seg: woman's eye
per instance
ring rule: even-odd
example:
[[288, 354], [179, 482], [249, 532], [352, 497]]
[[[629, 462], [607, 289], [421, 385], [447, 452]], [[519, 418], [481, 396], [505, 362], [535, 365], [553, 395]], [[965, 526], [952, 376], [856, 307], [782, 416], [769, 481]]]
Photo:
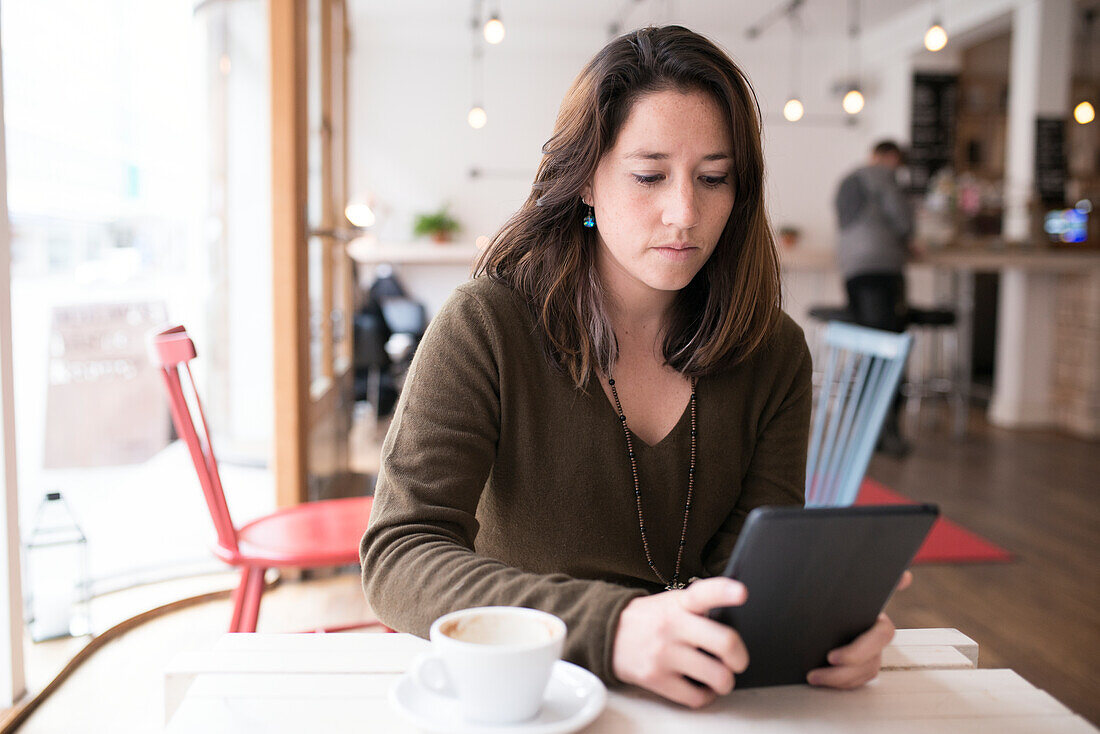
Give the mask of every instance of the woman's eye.
[[[651, 186], [657, 184], [664, 178], [664, 174], [654, 174], [648, 175], [636, 174], [632, 174], [636, 181], [643, 186]], [[722, 175], [720, 176], [701, 176], [700, 179], [704, 185], [710, 188], [717, 188], [728, 183], [728, 175]]]

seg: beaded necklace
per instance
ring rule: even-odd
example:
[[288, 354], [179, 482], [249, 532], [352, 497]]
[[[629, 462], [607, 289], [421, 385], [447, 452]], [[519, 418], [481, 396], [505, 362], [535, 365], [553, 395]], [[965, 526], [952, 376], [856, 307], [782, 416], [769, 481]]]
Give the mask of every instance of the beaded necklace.
[[666, 580], [656, 568], [649, 550], [641, 502], [638, 470], [630, 434], [617, 392], [614, 380], [609, 371], [608, 380], [624, 433], [633, 476], [634, 491], [643, 547], [647, 561], [653, 572], [667, 590], [683, 589], [687, 585], [679, 580], [680, 569], [692, 499], [696, 458], [696, 378], [691, 377], [690, 416], [691, 423], [690, 444], [690, 457], [687, 496], [681, 534], [674, 572], [671, 580]]

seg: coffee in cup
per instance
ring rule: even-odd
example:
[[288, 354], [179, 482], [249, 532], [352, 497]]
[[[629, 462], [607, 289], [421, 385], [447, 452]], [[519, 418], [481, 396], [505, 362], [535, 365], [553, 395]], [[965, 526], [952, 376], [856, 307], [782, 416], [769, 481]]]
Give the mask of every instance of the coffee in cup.
[[430, 630], [432, 652], [416, 661], [413, 671], [420, 684], [438, 694], [454, 698], [463, 717], [472, 722], [498, 724], [513, 723], [530, 719], [538, 713], [554, 664], [560, 659], [566, 632], [565, 623], [554, 615], [537, 610], [517, 607], [477, 607], [450, 613], [436, 620]]

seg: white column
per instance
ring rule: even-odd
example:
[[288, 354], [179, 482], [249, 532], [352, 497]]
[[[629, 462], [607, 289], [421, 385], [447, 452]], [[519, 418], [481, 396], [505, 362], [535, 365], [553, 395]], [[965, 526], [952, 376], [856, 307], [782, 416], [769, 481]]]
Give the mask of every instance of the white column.
[[1010, 268], [1001, 272], [999, 287], [998, 321], [993, 393], [988, 415], [989, 422], [1004, 427], [1049, 426], [1054, 419], [1051, 389], [1053, 384], [1055, 307], [1058, 274], [1020, 268]]
[[1030, 235], [1029, 204], [1033, 196], [1036, 135], [1036, 121], [1038, 117], [1068, 117], [1071, 70], [1072, 29], [1074, 6], [1072, 0], [1025, 0], [1013, 11], [1005, 171], [1005, 213], [1003, 223], [1005, 239], [1012, 241], [1025, 241]]
[[[1036, 120], [1040, 117], [1069, 117], [1073, 10], [1073, 0], [1023, 0], [1013, 13], [1006, 167], [1004, 237], [1011, 241], [1028, 241], [1031, 236], [1031, 205], [1034, 187]], [[1000, 282], [994, 388], [988, 418], [994, 424], [1009, 427], [1040, 426], [1052, 423], [1051, 387], [1053, 380], [1053, 332], [1058, 275], [1013, 267], [1003, 272]]]
[[9, 707], [25, 693], [23, 662], [23, 619], [20, 564], [20, 541], [15, 453], [10, 281], [10, 235], [6, 191], [6, 166], [2, 82], [0, 82], [0, 479], [3, 483], [3, 500], [0, 504], [0, 708]]

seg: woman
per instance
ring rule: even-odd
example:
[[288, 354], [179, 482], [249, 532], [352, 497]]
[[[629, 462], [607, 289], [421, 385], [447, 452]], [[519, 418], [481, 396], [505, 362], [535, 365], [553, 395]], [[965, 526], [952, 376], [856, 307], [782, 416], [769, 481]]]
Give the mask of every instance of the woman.
[[[763, 504], [802, 504], [810, 403], [810, 359], [802, 331], [780, 310], [778, 262], [764, 206], [760, 124], [753, 91], [737, 66], [710, 41], [682, 27], [645, 28], [614, 40], [590, 61], [567, 93], [527, 202], [496, 235], [479, 261], [476, 278], [456, 290], [423, 337], [384, 446], [373, 514], [361, 548], [364, 590], [372, 607], [386, 625], [425, 636], [432, 620], [454, 609], [485, 605], [529, 606], [560, 615], [569, 627], [565, 656], [609, 681], [636, 684], [687, 706], [700, 706], [730, 690], [749, 658], [736, 632], [705, 617], [710, 608], [744, 603], [746, 589], [720, 575], [748, 511]], [[811, 673], [810, 683], [850, 688], [872, 678], [894, 629], [886, 618], [834, 656], [832, 667]]]

